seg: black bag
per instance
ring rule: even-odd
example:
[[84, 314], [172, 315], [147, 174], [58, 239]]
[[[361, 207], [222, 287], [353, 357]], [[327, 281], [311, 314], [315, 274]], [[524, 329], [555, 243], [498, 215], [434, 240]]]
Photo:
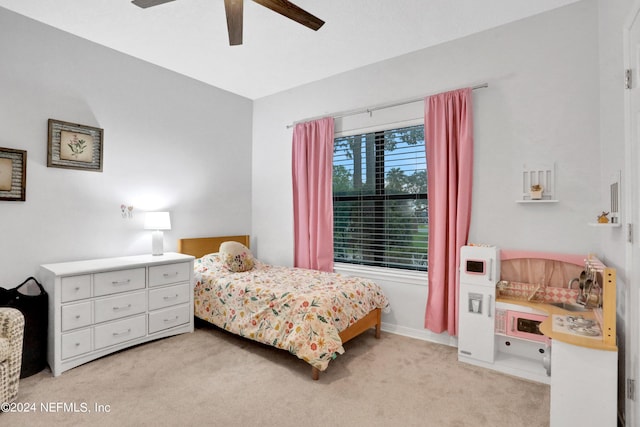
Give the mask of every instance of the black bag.
[[[30, 277], [18, 286], [12, 289], [8, 289], [0, 288], [0, 306], [17, 308], [22, 313], [25, 319], [25, 324], [21, 370], [20, 378], [25, 378], [41, 371], [47, 366], [47, 339], [48, 317], [48, 295], [40, 283], [34, 277]], [[33, 281], [39, 289], [40, 294], [34, 295], [30, 295], [19, 292], [19, 289], [31, 281]]]

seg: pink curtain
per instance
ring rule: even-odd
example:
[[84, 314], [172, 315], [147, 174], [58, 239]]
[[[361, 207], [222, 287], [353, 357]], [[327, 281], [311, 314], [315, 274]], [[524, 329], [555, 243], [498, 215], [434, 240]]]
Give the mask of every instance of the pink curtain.
[[466, 244], [470, 225], [472, 190], [473, 160], [473, 129], [471, 88], [465, 88], [425, 98], [425, 137], [427, 160], [428, 182], [429, 249], [428, 256], [428, 297], [425, 316], [425, 327], [433, 332], [440, 333], [446, 331], [453, 336], [457, 335], [458, 323], [459, 275], [458, 268], [460, 247]]
[[294, 266], [298, 267], [331, 272], [333, 268], [333, 220], [332, 187], [334, 121], [332, 117], [295, 125], [293, 136], [292, 159], [294, 216]]

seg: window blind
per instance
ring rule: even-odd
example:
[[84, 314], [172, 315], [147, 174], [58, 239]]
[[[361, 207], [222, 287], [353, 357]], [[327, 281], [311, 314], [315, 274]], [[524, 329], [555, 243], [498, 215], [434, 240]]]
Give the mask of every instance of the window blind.
[[334, 210], [334, 261], [339, 262], [427, 271], [427, 245], [428, 237], [426, 161], [423, 126], [419, 125], [334, 138], [333, 180]]

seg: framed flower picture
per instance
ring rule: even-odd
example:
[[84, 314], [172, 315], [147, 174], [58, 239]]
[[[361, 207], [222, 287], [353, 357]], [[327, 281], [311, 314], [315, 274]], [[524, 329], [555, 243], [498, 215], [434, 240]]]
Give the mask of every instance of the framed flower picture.
[[102, 172], [103, 164], [103, 129], [51, 119], [48, 119], [48, 153], [47, 166], [72, 169], [77, 169]]
[[27, 151], [0, 147], [0, 200], [13, 201], [26, 201], [26, 179]]

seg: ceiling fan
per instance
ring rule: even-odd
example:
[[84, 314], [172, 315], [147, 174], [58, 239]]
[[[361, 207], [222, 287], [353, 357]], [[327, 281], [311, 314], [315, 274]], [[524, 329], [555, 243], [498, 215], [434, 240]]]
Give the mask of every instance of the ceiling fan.
[[[317, 31], [325, 22], [309, 13], [287, 0], [252, 0], [255, 2], [311, 29]], [[224, 0], [229, 38], [230, 45], [242, 45], [243, 21], [243, 0]], [[132, 0], [133, 4], [142, 8], [147, 8], [170, 2], [175, 0]]]

